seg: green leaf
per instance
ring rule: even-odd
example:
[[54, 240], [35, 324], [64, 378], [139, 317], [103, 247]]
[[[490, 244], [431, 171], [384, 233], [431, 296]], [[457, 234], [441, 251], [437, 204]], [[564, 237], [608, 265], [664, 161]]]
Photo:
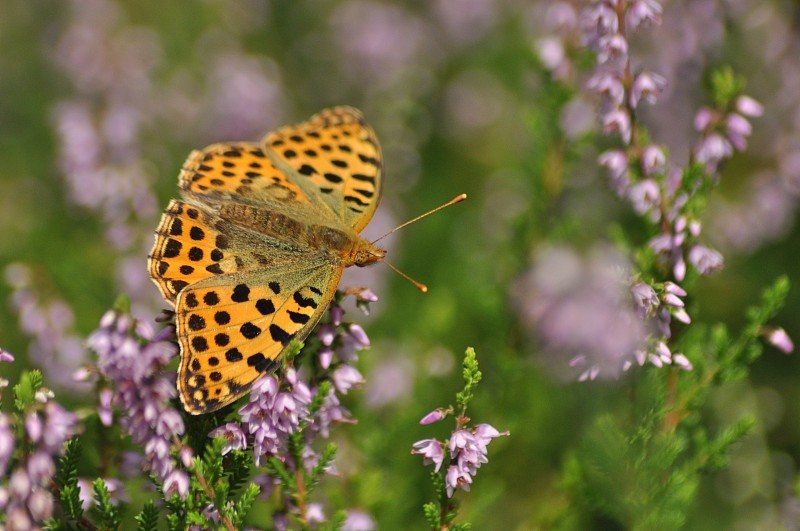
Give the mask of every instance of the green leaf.
[[465, 414], [466, 409], [474, 394], [474, 389], [480, 381], [482, 377], [482, 373], [478, 369], [477, 357], [473, 347], [468, 347], [465, 352], [462, 372], [465, 385], [463, 390], [457, 393], [456, 398], [457, 406], [461, 411], [461, 415]]
[[158, 524], [159, 511], [151, 499], [144, 506], [141, 512], [134, 518], [137, 523], [137, 531], [157, 531]]
[[254, 483], [250, 483], [239, 498], [234, 504], [231, 517], [232, 522], [237, 528], [241, 527], [247, 514], [251, 508], [261, 490], [259, 486]]
[[322, 475], [327, 467], [329, 467], [335, 457], [337, 450], [337, 446], [333, 443], [329, 443], [323, 451], [320, 459], [316, 465], [312, 469], [307, 487], [307, 493], [311, 493], [321, 479]]
[[428, 502], [423, 505], [423, 512], [427, 521], [429, 525], [432, 530], [436, 530], [440, 528], [439, 517], [439, 509], [434, 502]]
[[83, 511], [78, 484], [77, 466], [82, 454], [82, 441], [78, 438], [73, 438], [65, 443], [65, 449], [63, 457], [60, 458], [54, 480], [60, 489], [60, 501], [64, 512], [70, 519], [77, 520], [83, 516]]
[[95, 512], [99, 513], [102, 528], [111, 530], [118, 529], [121, 523], [119, 511], [113, 504], [107, 486], [102, 478], [97, 478], [93, 483], [94, 498], [97, 503], [95, 507]]
[[35, 393], [43, 386], [43, 377], [41, 371], [34, 369], [34, 370], [23, 372], [18, 383], [14, 386], [15, 406], [18, 411], [22, 412], [28, 407], [35, 403]]

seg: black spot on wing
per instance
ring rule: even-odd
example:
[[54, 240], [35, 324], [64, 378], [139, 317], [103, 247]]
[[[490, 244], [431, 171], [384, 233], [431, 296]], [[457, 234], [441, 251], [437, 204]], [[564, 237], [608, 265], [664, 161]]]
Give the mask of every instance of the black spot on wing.
[[293, 299], [299, 306], [304, 307], [310, 307], [315, 309], [318, 305], [316, 301], [312, 298], [305, 298], [298, 292], [294, 293]]

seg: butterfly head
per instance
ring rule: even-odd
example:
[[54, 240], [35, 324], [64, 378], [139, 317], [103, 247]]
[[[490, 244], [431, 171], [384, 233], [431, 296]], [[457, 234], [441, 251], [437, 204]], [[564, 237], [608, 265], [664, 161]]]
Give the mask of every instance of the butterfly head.
[[352, 259], [354, 265], [361, 267], [383, 260], [386, 255], [386, 250], [377, 247], [370, 242], [362, 239], [354, 249]]

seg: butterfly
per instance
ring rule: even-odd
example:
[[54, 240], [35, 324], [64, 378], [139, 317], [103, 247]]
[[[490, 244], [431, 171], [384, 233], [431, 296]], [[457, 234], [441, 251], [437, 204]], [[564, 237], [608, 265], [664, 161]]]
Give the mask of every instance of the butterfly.
[[212, 145], [189, 155], [178, 178], [183, 200], [170, 200], [156, 231], [155, 242], [148, 259], [149, 274], [167, 301], [174, 305], [181, 358], [177, 386], [183, 406], [190, 414], [203, 414], [219, 409], [245, 395], [258, 378], [278, 367], [282, 353], [293, 339], [302, 341], [320, 320], [335, 292], [345, 266], [364, 266], [384, 259], [385, 251], [359, 236], [379, 205], [382, 185], [382, 158], [378, 139], [359, 111], [348, 106], [324, 110], [305, 121], [267, 134], [260, 144], [242, 142]]

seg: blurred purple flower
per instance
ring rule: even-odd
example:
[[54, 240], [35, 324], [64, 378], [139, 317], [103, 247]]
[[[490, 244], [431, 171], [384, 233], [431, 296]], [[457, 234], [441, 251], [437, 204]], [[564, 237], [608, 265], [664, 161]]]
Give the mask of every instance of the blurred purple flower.
[[[584, 377], [594, 376], [617, 377], [646, 336], [646, 329], [631, 299], [631, 292], [625, 271], [628, 267], [623, 258], [614, 251], [604, 248], [593, 249], [583, 257], [565, 246], [541, 250], [536, 257], [532, 268], [517, 281], [513, 290], [513, 299], [525, 326], [539, 339], [549, 356], [558, 355], [558, 360], [573, 359], [573, 365], [582, 371]], [[567, 368], [565, 362], [553, 360], [548, 365], [562, 375]]]
[[347, 516], [342, 526], [342, 531], [374, 531], [377, 527], [373, 518], [366, 512], [359, 510], [351, 510], [353, 509], [347, 511]]
[[44, 376], [54, 385], [77, 391], [87, 391], [90, 386], [76, 381], [71, 377], [72, 373], [87, 362], [81, 339], [74, 331], [74, 312], [66, 302], [57, 298], [46, 299], [38, 287], [41, 283], [36, 278], [36, 273], [28, 264], [12, 263], [5, 267], [5, 278], [12, 291], [10, 299], [13, 310], [17, 313], [20, 327], [23, 333], [32, 339], [28, 352], [31, 362], [42, 368]]
[[660, 25], [663, 8], [656, 0], [633, 0], [630, 5], [626, 13], [626, 22], [630, 31], [635, 31], [639, 26], [646, 25]]
[[689, 260], [701, 275], [707, 275], [713, 272], [721, 270], [723, 266], [723, 258], [721, 254], [714, 250], [699, 244], [693, 246], [689, 251], [688, 256]]
[[5, 476], [6, 470], [15, 446], [15, 440], [8, 415], [0, 412], [0, 476]]
[[649, 285], [643, 282], [638, 282], [631, 288], [631, 292], [634, 302], [637, 314], [640, 319], [644, 319], [652, 314], [659, 305], [659, 301], [658, 296], [654, 289]]
[[667, 81], [664, 77], [652, 72], [641, 72], [635, 76], [630, 92], [630, 106], [635, 109], [642, 100], [650, 104], [654, 104], [667, 85]]
[[767, 341], [786, 354], [790, 353], [794, 350], [794, 346], [793, 342], [786, 331], [782, 328], [773, 328], [766, 335]]

